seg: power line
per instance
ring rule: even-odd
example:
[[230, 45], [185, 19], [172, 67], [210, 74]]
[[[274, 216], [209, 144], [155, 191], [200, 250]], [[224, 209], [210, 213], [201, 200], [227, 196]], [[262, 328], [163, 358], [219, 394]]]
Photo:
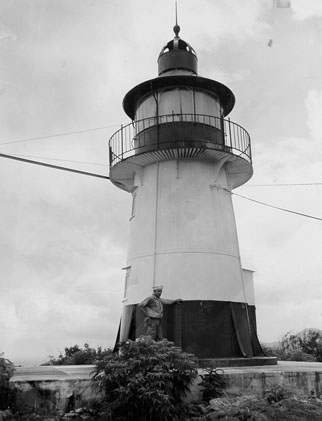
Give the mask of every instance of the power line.
[[9, 155], [0, 153], [0, 157], [1, 157], [18, 161], [32, 164], [51, 168], [81, 174], [94, 177], [106, 179], [111, 179], [107, 176], [104, 176], [104, 175], [87, 172], [75, 169], [59, 166], [54, 165], [38, 161], [35, 161], [23, 158], [18, 157], [13, 155]]
[[16, 155], [11, 155], [9, 156], [24, 157], [29, 158], [46, 159], [55, 161], [68, 162], [78, 163], [82, 164], [97, 165], [103, 166], [105, 167], [109, 165], [105, 163], [90, 162], [86, 161], [70, 160], [56, 158], [39, 156], [30, 155], [20, 154], [14, 154]]
[[[94, 177], [99, 178], [107, 179], [111, 179], [107, 176], [99, 174], [87, 172], [75, 169], [59, 166], [54, 165], [38, 161], [31, 160], [12, 155], [4, 154], [0, 153], [0, 157], [19, 161], [32, 164], [46, 167], [75, 173]], [[286, 212], [306, 217], [317, 220], [322, 221], [322, 218], [317, 217], [310, 215], [301, 213], [287, 209], [268, 204], [236, 193], [230, 192], [234, 195], [253, 202], [269, 207]]]
[[236, 193], [232, 192], [232, 194], [233, 194], [244, 199], [260, 204], [265, 206], [277, 209], [283, 211], [295, 214], [317, 220], [322, 221], [322, 218], [317, 217], [306, 214], [301, 213], [287, 209], [268, 204], [257, 200], [240, 195]]
[[0, 143], [0, 147], [2, 145], [12, 144], [30, 141], [57, 137], [69, 135], [82, 133], [105, 129], [114, 127], [118, 127], [121, 125], [111, 125], [109, 126], [105, 126], [89, 129], [82, 130], [69, 132], [60, 133], [51, 135], [36, 137], [21, 139], [13, 141], [4, 142]]
[[313, 183], [294, 183], [276, 184], [251, 184], [243, 186], [244, 187], [278, 187], [297, 186], [301, 186], [318, 185], [322, 185], [322, 182], [317, 182]]
[[[53, 161], [68, 162], [69, 162], [92, 165], [97, 165], [105, 167], [109, 165], [105, 163], [93, 162], [83, 161], [73, 160], [69, 160], [56, 158], [39, 156], [20, 154], [16, 154], [13, 156], [20, 157], [32, 158], [43, 159], [48, 159]], [[242, 187], [278, 187], [299, 186], [309, 186], [322, 185], [322, 182], [314, 182], [312, 183], [290, 183], [274, 184], [247, 184]]]
[[[13, 156], [20, 157], [32, 158], [43, 159], [48, 159], [53, 161], [68, 162], [69, 162], [92, 165], [97, 165], [105, 167], [109, 165], [105, 163], [93, 162], [83, 161], [73, 160], [69, 160], [56, 158], [39, 156], [20, 154], [16, 154]], [[245, 187], [278, 187], [299, 186], [300, 186], [322, 185], [322, 182], [316, 182], [312, 183], [295, 183], [273, 184], [249, 184], [242, 186]], [[14, 155], [9, 155], [12, 156]]]
[[[55, 161], [66, 162], [70, 162], [83, 164], [94, 165], [99, 165], [105, 167], [109, 165], [105, 163], [92, 162], [84, 161], [72, 160], [68, 160], [56, 158], [39, 156], [20, 154], [16, 154], [13, 156], [20, 157], [32, 158], [43, 159], [47, 159]], [[249, 184], [242, 186], [245, 187], [278, 187], [299, 186], [321, 185], [322, 185], [322, 182], [317, 182], [313, 183], [295, 183], [273, 184]], [[9, 155], [12, 156], [14, 155]]]

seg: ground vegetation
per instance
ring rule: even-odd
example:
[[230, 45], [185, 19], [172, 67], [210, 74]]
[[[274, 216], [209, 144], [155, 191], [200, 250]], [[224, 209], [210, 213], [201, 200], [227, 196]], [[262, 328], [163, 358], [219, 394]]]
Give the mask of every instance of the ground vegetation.
[[263, 349], [266, 355], [271, 356], [275, 356], [282, 361], [293, 361], [322, 362], [322, 331], [315, 329], [307, 329], [297, 334], [287, 332], [275, 346], [271, 346], [263, 345]]

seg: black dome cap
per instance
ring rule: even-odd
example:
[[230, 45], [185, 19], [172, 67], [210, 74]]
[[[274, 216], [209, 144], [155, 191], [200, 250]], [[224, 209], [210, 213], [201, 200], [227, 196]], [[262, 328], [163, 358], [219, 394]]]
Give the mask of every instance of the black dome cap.
[[195, 50], [186, 41], [182, 40], [179, 36], [180, 26], [176, 24], [173, 29], [174, 29], [175, 35], [174, 39], [168, 42], [162, 49], [159, 55], [158, 60], [158, 72], [159, 76], [160, 76], [169, 71], [176, 70], [182, 70], [197, 75], [197, 63], [198, 59]]

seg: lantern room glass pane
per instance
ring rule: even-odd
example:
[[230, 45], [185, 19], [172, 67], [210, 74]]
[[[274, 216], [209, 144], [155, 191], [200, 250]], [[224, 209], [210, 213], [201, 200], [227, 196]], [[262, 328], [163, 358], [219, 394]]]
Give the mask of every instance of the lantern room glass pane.
[[157, 106], [156, 99], [152, 95], [143, 99], [136, 112], [136, 133], [140, 132], [148, 127], [152, 126], [157, 124], [156, 118], [157, 114]]
[[[159, 124], [180, 121], [199, 121], [219, 128], [219, 119], [222, 114], [222, 109], [219, 101], [216, 97], [211, 95], [208, 92], [185, 87], [172, 88], [161, 90], [153, 95], [149, 95], [142, 99], [140, 104], [137, 109], [136, 114], [136, 134], [154, 125]], [[210, 116], [213, 118], [205, 118], [202, 116]]]
[[205, 92], [200, 91], [196, 91], [195, 94], [195, 113], [197, 114], [214, 116], [215, 117], [220, 117], [221, 115], [221, 108], [219, 103], [217, 99], [210, 95]]
[[150, 117], [155, 117], [157, 112], [156, 100], [153, 96], [149, 96], [145, 98], [144, 98], [141, 103], [138, 107], [136, 113], [136, 120], [139, 120]]
[[183, 114], [194, 114], [194, 110], [193, 91], [187, 88], [177, 88], [175, 89], [167, 90], [160, 92], [158, 97], [159, 107], [159, 115], [173, 115], [179, 119], [179, 116]]

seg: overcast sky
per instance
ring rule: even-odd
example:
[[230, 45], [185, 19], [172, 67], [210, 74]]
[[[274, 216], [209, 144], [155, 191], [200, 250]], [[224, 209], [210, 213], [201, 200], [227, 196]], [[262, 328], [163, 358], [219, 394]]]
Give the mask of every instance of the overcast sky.
[[[1, 0], [0, 5], [0, 153], [17, 155], [58, 165], [109, 175], [107, 141], [120, 125], [130, 123], [122, 108], [122, 100], [127, 91], [140, 82], [157, 76], [157, 57], [163, 45], [173, 38], [174, 0]], [[29, 358], [42, 362], [73, 344], [107, 347], [113, 346], [121, 313], [127, 246], [131, 196], [105, 180], [0, 158], [0, 249], [1, 269], [0, 292], [0, 352], [13, 361]], [[229, 117], [249, 131], [252, 141], [254, 176], [246, 185], [234, 191], [239, 194], [271, 205], [322, 218], [322, 185], [282, 186], [277, 184], [322, 183], [322, 0], [291, 0], [291, 8], [272, 8], [273, 0], [178, 0], [180, 36], [192, 45], [198, 55], [200, 75], [226, 84], [236, 95], [236, 105]], [[243, 267], [254, 270], [258, 333], [261, 342], [277, 341], [287, 331], [297, 332], [304, 328], [322, 328], [322, 221], [270, 208], [233, 195]]]

